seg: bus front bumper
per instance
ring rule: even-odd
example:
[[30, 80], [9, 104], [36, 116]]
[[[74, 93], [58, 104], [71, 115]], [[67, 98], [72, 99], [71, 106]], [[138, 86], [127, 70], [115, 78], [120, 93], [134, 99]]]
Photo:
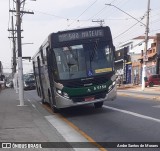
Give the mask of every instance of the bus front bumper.
[[105, 98], [97, 99], [89, 101], [75, 102], [74, 102], [70, 99], [68, 99], [62, 96], [57, 93], [56, 96], [56, 107], [59, 108], [65, 108], [74, 106], [78, 106], [83, 105], [90, 104], [98, 102], [107, 101], [111, 101], [115, 99], [116, 99], [117, 95], [117, 89], [116, 84], [111, 91], [107, 94], [106, 94]]

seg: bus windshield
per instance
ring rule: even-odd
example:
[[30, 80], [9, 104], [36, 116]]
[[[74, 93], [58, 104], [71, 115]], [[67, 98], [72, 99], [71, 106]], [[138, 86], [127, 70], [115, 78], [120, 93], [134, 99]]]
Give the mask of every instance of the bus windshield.
[[53, 49], [55, 54], [58, 70], [60, 80], [66, 80], [73, 79], [82, 78], [100, 75], [105, 74], [109, 72], [113, 71], [113, 53], [112, 46], [111, 46], [105, 42], [101, 42], [95, 41], [96, 42], [81, 44], [83, 45], [77, 45], [59, 48], [55, 48]]

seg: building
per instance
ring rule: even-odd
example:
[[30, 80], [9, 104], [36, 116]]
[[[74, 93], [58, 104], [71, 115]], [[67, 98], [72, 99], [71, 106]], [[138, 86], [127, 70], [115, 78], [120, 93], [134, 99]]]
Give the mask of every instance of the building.
[[116, 51], [115, 56], [116, 56], [115, 59], [116, 57], [115, 62], [115, 68], [116, 74], [118, 77], [120, 83], [127, 84], [131, 83], [131, 73], [132, 69], [131, 68], [130, 55], [128, 55], [128, 53], [129, 47], [125, 47], [123, 48], [122, 48]]
[[147, 51], [145, 55], [142, 50], [141, 57], [139, 59], [142, 67], [143, 64], [143, 61], [145, 57], [146, 59], [146, 75], [147, 77], [153, 74], [159, 74], [160, 72], [160, 60], [159, 62], [160, 58], [160, 33], [158, 33], [154, 38], [153, 42], [149, 46]]
[[[142, 80], [142, 72], [143, 60], [144, 56], [145, 56], [143, 52], [145, 45], [145, 36], [138, 36], [127, 42], [120, 45], [116, 52], [115, 68], [117, 76], [121, 76], [123, 83], [125, 83], [130, 84], [128, 83], [140, 84]], [[148, 42], [147, 59], [146, 66], [147, 76], [149, 76], [151, 74], [156, 74], [160, 73], [160, 34], [156, 34], [156, 36], [149, 36]]]

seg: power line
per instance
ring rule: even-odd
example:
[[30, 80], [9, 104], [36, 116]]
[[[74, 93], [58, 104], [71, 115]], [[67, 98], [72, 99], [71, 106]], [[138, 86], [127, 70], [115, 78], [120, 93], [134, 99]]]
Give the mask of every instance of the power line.
[[125, 11], [124, 11], [118, 7], [114, 5], [110, 4], [106, 4], [104, 5], [112, 6], [124, 13], [126, 14], [137, 21], [139, 23], [143, 24], [145, 27], [146, 25], [136, 18]]
[[[85, 21], [88, 21], [93, 20], [94, 17], [99, 15], [105, 10], [107, 6], [106, 6], [101, 9], [95, 14], [90, 17]], [[114, 0], [109, 3], [111, 4], [113, 3], [118, 0]], [[107, 19], [102, 19], [105, 21]], [[84, 24], [79, 25], [82, 26]], [[119, 1], [118, 5], [120, 3]], [[127, 0], [127, 1], [128, 1], [129, 0]], [[108, 13], [107, 14], [108, 16]], [[100, 20], [100, 19], [99, 18], [99, 20]]]
[[140, 22], [137, 22], [134, 24], [126, 30], [121, 33], [112, 39], [115, 39], [121, 36], [127, 32], [139, 23]]
[[[76, 16], [76, 20], [78, 20], [78, 18], [82, 16], [85, 12], [95, 4], [98, 0], [95, 0], [90, 6], [89, 4], [89, 8], [88, 6], [77, 18]], [[72, 23], [67, 26], [70, 27], [75, 21], [72, 22]]]
[[37, 12], [42, 14], [51, 16], [63, 19], [68, 20], [76, 20], [74, 19], [70, 19], [66, 17], [56, 15], [45, 12], [39, 11], [34, 10], [34, 12]]
[[[81, 19], [77, 20], [76, 18], [70, 18], [62, 16], [51, 14], [47, 12], [38, 11], [34, 10], [34, 12], [35, 12], [46, 15], [51, 16], [62, 19], [69, 21], [70, 20], [77, 21], [81, 22], [92, 21], [92, 19], [95, 15], [96, 17], [96, 13], [94, 16], [90, 17], [90, 19]], [[103, 19], [106, 20], [129, 20], [133, 18], [123, 18], [125, 19], [121, 18], [117, 19], [119, 18], [110, 18], [108, 19]], [[101, 11], [100, 9], [99, 13]], [[105, 7], [106, 9], [106, 6]]]

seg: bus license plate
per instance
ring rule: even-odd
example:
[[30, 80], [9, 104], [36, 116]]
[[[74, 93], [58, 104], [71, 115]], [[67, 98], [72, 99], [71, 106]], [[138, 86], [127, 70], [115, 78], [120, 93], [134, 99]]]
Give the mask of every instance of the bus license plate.
[[94, 100], [94, 97], [89, 97], [85, 98], [85, 101], [90, 101]]

